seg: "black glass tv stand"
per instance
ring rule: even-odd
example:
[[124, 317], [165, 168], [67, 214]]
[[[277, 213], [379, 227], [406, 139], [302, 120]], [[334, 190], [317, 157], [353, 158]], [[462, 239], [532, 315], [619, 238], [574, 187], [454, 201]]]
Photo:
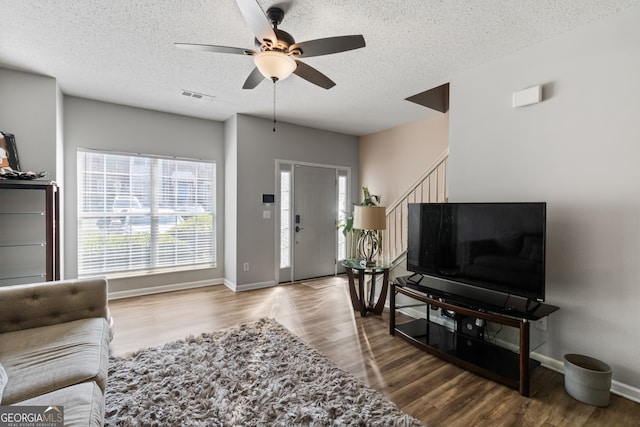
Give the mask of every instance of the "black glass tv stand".
[[[468, 300], [460, 301], [431, 293], [427, 287], [409, 286], [405, 277], [391, 282], [390, 305], [390, 334], [399, 336], [420, 348], [458, 366], [518, 390], [523, 396], [529, 396], [529, 385], [530, 371], [541, 363], [530, 358], [530, 322], [547, 316], [559, 308], [554, 306], [536, 302], [530, 304], [525, 300], [499, 307]], [[488, 322], [517, 328], [519, 332], [518, 350], [512, 350], [486, 339], [481, 327]], [[396, 310], [416, 305], [396, 305], [396, 297], [399, 293], [426, 306], [425, 318], [419, 318], [401, 323], [396, 323]], [[452, 318], [462, 319], [453, 328], [434, 322], [431, 316], [431, 311], [438, 308]]]

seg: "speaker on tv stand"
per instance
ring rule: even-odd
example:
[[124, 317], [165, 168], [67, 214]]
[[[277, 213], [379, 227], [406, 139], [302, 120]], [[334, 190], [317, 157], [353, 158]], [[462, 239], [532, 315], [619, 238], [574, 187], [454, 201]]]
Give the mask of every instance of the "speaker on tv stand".
[[484, 339], [484, 332], [486, 323], [484, 320], [472, 317], [465, 317], [457, 320], [457, 331], [462, 334], [475, 338]]

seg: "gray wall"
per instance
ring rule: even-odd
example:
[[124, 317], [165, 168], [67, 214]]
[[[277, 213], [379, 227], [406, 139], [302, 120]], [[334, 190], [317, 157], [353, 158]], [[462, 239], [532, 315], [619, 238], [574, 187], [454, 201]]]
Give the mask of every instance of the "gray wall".
[[66, 267], [66, 277], [77, 277], [77, 231], [75, 225], [77, 221], [76, 207], [77, 193], [77, 148], [83, 148], [212, 160], [216, 162], [217, 182], [216, 192], [217, 268], [110, 280], [110, 292], [127, 291], [134, 289], [172, 285], [178, 283], [190, 283], [218, 279], [218, 283], [222, 281], [223, 273], [224, 242], [223, 238], [224, 186], [224, 127], [222, 123], [113, 104], [66, 96], [64, 100], [65, 170], [66, 243], [64, 249], [67, 258]]
[[[43, 179], [56, 181], [60, 187], [64, 188], [63, 176], [62, 119], [62, 95], [55, 79], [50, 77], [0, 68], [0, 130], [15, 134], [20, 164], [22, 171], [45, 171], [49, 174]], [[61, 255], [61, 264], [65, 262], [64, 251]], [[61, 275], [65, 275], [64, 265], [61, 265]], [[61, 217], [64, 217], [64, 209], [61, 207]], [[64, 235], [61, 235], [61, 243], [64, 244]], [[64, 232], [63, 224], [60, 232]]]
[[[547, 301], [561, 308], [549, 318], [549, 341], [539, 351], [558, 367], [565, 353], [578, 352], [598, 358], [612, 365], [615, 391], [640, 399], [640, 342], [638, 328], [640, 321], [640, 109], [640, 7], [634, 7], [614, 16], [451, 78], [449, 189], [451, 201], [544, 201], [548, 202], [547, 257]], [[511, 106], [512, 92], [537, 84], [545, 84], [544, 102], [515, 110]]]
[[[272, 131], [273, 124], [271, 120], [242, 115], [237, 115], [237, 213], [236, 282], [232, 284], [237, 287], [274, 284], [276, 279], [276, 228], [274, 210], [278, 205], [269, 207], [272, 211], [271, 219], [263, 219], [262, 213], [265, 208], [261, 202], [261, 194], [266, 193], [276, 193], [276, 159], [350, 167], [353, 178], [358, 176], [358, 137], [278, 122], [276, 133]], [[359, 194], [357, 179], [352, 179], [351, 194]], [[246, 272], [241, 269], [244, 262], [249, 262], [250, 270]], [[232, 273], [226, 271], [226, 278], [232, 277]]]
[[15, 134], [18, 152], [22, 171], [44, 171], [48, 172], [46, 179], [57, 181], [59, 177], [57, 157], [63, 154], [57, 151], [58, 121], [58, 97], [59, 93], [57, 83], [54, 78], [0, 68], [0, 130]]
[[[76, 229], [77, 169], [76, 149], [81, 148], [207, 159], [217, 161], [217, 268], [148, 276], [110, 279], [110, 292], [133, 293], [178, 284], [225, 283], [235, 289], [241, 289], [243, 285], [276, 284], [275, 251], [275, 215], [269, 220], [262, 220], [263, 206], [260, 199], [261, 193], [275, 193], [276, 159], [351, 167], [352, 194], [358, 194], [358, 141], [356, 137], [283, 123], [279, 123], [277, 132], [273, 133], [271, 120], [239, 115], [221, 123], [62, 95], [55, 79], [12, 70], [0, 69], [0, 97], [12, 101], [0, 103], [0, 129], [16, 134], [23, 169], [49, 172], [48, 178], [62, 182], [64, 278], [77, 277], [77, 233]], [[240, 271], [244, 262], [250, 262], [250, 272]]]

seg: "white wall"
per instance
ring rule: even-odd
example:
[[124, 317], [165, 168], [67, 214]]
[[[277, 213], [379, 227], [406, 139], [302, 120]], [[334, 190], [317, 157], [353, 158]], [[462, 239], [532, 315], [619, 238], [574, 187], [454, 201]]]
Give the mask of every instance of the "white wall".
[[224, 127], [222, 123], [73, 97], [64, 96], [65, 163], [65, 205], [66, 243], [64, 249], [66, 256], [66, 278], [77, 277], [77, 231], [75, 225], [77, 221], [76, 205], [77, 195], [77, 148], [83, 148], [211, 160], [216, 161], [217, 183], [216, 192], [217, 268], [212, 268], [175, 273], [110, 280], [110, 293], [187, 283], [214, 282], [221, 283], [223, 276], [223, 264], [224, 250], [223, 246], [224, 208]]
[[[271, 219], [262, 219], [262, 213], [265, 208], [260, 201], [263, 193], [276, 194], [276, 159], [350, 167], [353, 178], [358, 176], [358, 137], [279, 122], [276, 133], [272, 131], [273, 124], [271, 120], [242, 115], [237, 115], [237, 258], [236, 273], [237, 281], [231, 285], [239, 289], [276, 283], [276, 235], [274, 210], [278, 205], [268, 207], [272, 210]], [[249, 261], [250, 271], [242, 271], [242, 264]], [[352, 181], [352, 191], [357, 191], [358, 183]], [[226, 278], [232, 277], [232, 273], [226, 271]]]
[[[56, 109], [57, 113], [56, 124], [56, 145], [55, 149], [56, 155], [56, 171], [60, 171], [56, 176], [56, 180], [61, 189], [65, 187], [64, 174], [64, 96], [58, 85], [56, 85]], [[65, 232], [66, 228], [64, 222], [66, 212], [64, 206], [64, 194], [61, 190], [61, 200], [59, 208], [59, 216], [62, 220], [57, 225], [59, 232], [59, 247], [63, 248], [65, 244]], [[65, 277], [65, 264], [66, 260], [64, 251], [62, 249], [59, 255], [60, 263], [60, 272], [59, 277]]]
[[[599, 358], [612, 366], [615, 391], [640, 400], [640, 304], [640, 48], [640, 7], [634, 7], [614, 16], [451, 78], [449, 192], [451, 201], [546, 201], [548, 210], [547, 235], [547, 301], [561, 308], [549, 318], [549, 341], [539, 352], [559, 362], [565, 353], [576, 352]], [[512, 92], [536, 84], [545, 84], [544, 102], [515, 110], [511, 106]]]
[[59, 174], [57, 157], [63, 154], [56, 151], [58, 130], [58, 102], [58, 87], [55, 78], [0, 68], [0, 130], [15, 135], [20, 164], [22, 171], [44, 171], [48, 173], [46, 179], [56, 181]]
[[238, 169], [237, 116], [235, 115], [225, 122], [224, 148], [225, 164], [225, 184], [224, 203], [225, 215], [224, 238], [224, 260], [225, 282], [229, 287], [233, 288], [237, 282], [237, 223], [238, 187], [237, 183]]

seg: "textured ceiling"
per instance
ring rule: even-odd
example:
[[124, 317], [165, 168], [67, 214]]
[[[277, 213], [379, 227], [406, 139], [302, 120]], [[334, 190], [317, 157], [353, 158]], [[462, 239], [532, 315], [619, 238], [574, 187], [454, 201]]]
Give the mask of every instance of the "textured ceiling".
[[[403, 99], [446, 82], [452, 75], [638, 4], [637, 0], [460, 0], [435, 1], [415, 0], [291, 0], [283, 2], [258, 0], [263, 10], [277, 4], [287, 12], [280, 28], [292, 34], [298, 42], [337, 35], [363, 34], [367, 45], [364, 49], [305, 59], [306, 63], [329, 76], [338, 84], [330, 90], [320, 89], [295, 75], [277, 84], [277, 112], [278, 120], [356, 135], [365, 135], [437, 113]], [[174, 48], [173, 42], [214, 44], [254, 49], [253, 37], [234, 0], [0, 0], [0, 66], [54, 76], [65, 94], [197, 117], [223, 121], [237, 112], [271, 118], [273, 103], [273, 85], [266, 80], [253, 90], [240, 89], [253, 66], [251, 57], [179, 50]], [[183, 89], [211, 95], [213, 99], [196, 100], [182, 95]]]

